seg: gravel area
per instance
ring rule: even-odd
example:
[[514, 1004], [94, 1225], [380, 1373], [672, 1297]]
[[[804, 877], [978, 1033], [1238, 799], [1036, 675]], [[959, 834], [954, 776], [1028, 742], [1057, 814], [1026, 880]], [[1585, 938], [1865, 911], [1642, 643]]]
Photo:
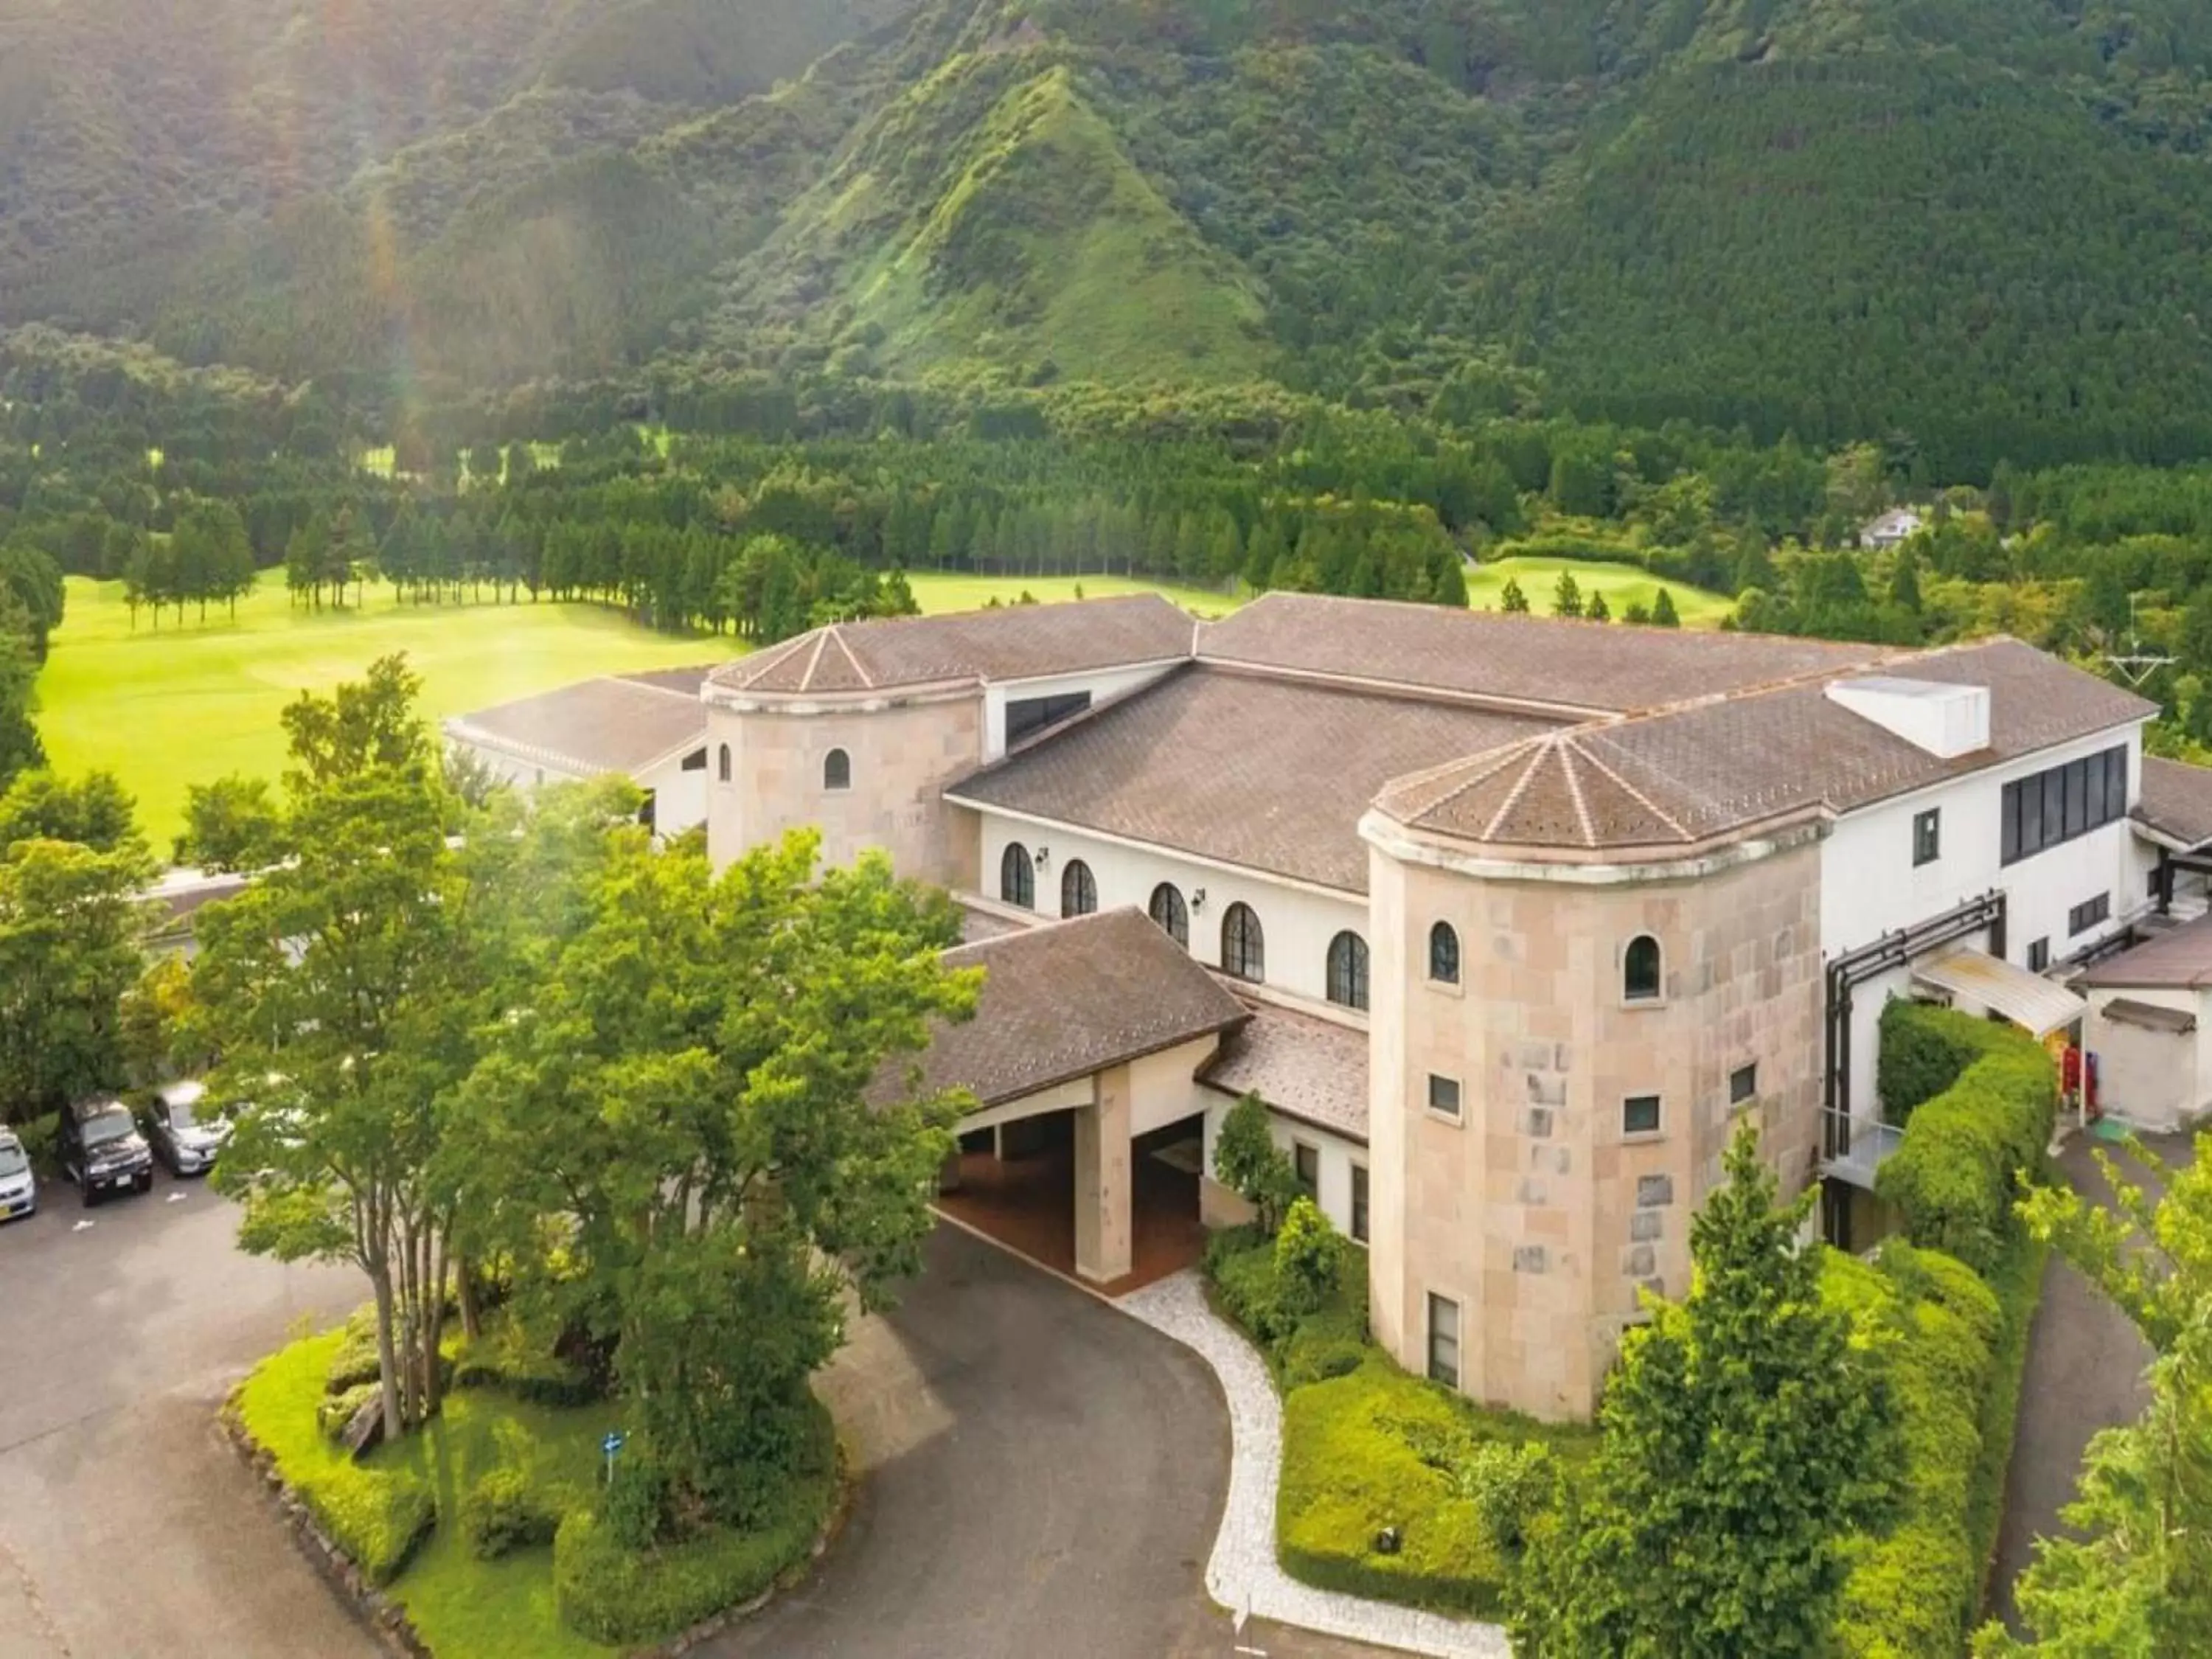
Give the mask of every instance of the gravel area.
[[1207, 1565], [1206, 1585], [1214, 1600], [1232, 1611], [1325, 1634], [1445, 1659], [1507, 1659], [1510, 1649], [1502, 1628], [1315, 1589], [1291, 1579], [1278, 1565], [1273, 1540], [1281, 1454], [1281, 1405], [1266, 1367], [1245, 1338], [1210, 1309], [1197, 1271], [1188, 1270], [1116, 1301], [1116, 1307], [1197, 1352], [1218, 1374], [1229, 1403], [1232, 1436], [1231, 1471], [1223, 1518]]

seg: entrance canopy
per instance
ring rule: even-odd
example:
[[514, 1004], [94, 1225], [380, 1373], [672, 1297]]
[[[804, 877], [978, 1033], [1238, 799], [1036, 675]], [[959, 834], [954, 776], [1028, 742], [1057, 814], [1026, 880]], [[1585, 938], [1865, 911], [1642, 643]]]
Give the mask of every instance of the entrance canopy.
[[2039, 1041], [2073, 1024], [2087, 1012], [2087, 1004], [2071, 991], [2023, 968], [1972, 948], [1954, 950], [1932, 963], [1915, 966], [1914, 977], [1923, 984], [1983, 1007], [2028, 1031]]

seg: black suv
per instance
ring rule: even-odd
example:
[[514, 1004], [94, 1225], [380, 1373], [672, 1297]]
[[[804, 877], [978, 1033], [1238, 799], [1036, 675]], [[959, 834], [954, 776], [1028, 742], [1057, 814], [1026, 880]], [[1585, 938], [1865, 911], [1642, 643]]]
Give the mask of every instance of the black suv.
[[88, 1206], [104, 1194], [131, 1190], [145, 1193], [153, 1186], [152, 1155], [127, 1106], [112, 1098], [84, 1102], [61, 1114], [59, 1158], [64, 1174], [79, 1186], [83, 1204]]

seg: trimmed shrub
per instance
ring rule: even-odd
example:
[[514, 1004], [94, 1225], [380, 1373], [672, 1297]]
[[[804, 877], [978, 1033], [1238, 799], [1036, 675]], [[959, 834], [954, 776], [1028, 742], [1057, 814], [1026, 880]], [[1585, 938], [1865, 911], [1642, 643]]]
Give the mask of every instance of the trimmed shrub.
[[374, 1307], [370, 1305], [358, 1309], [345, 1321], [341, 1342], [331, 1358], [326, 1387], [331, 1394], [337, 1395], [380, 1380], [380, 1372]]
[[1932, 1005], [1894, 998], [1886, 1005], [1880, 1018], [1876, 1087], [1885, 1121], [1903, 1127], [1918, 1106], [1951, 1087], [1966, 1068], [1989, 1049], [1984, 1036], [2000, 1028]]
[[488, 1322], [480, 1337], [462, 1346], [454, 1361], [451, 1381], [456, 1389], [494, 1387], [505, 1390], [519, 1399], [557, 1408], [580, 1407], [606, 1397], [601, 1383], [586, 1370], [544, 1349], [512, 1319], [501, 1316]]
[[459, 1516], [464, 1540], [471, 1553], [479, 1559], [495, 1559], [517, 1548], [552, 1542], [561, 1517], [541, 1500], [521, 1470], [508, 1468], [493, 1469], [472, 1485], [461, 1500]]
[[1853, 1539], [1836, 1632], [1839, 1651], [1856, 1659], [1960, 1652], [1978, 1610], [1986, 1556], [1994, 1541], [1994, 1513], [1982, 1514], [1986, 1492], [2001, 1492], [2010, 1441], [2010, 1419], [1996, 1425], [1992, 1407], [2016, 1400], [2018, 1354], [2009, 1334], [2025, 1324], [2033, 1306], [2009, 1305], [1962, 1263], [1940, 1254], [1893, 1242], [1874, 1264], [1831, 1253], [1824, 1273], [1823, 1294], [1847, 1309], [1868, 1340], [1887, 1340], [1887, 1361], [1901, 1419], [1904, 1460], [1900, 1509], [1887, 1531]]
[[1949, 1011], [1923, 1009], [1900, 1016], [1894, 1003], [1882, 1020], [1885, 1048], [1897, 1031], [1915, 1055], [1911, 1073], [1914, 1086], [1938, 1075], [1949, 1060], [1935, 1057], [1969, 1049], [1972, 1055], [1943, 1090], [1913, 1106], [1899, 1148], [1882, 1165], [1875, 1180], [1878, 1194], [1899, 1212], [1906, 1235], [1915, 1245], [1953, 1254], [1978, 1273], [1989, 1274], [2001, 1263], [2021, 1230], [2014, 1211], [2022, 1174], [2040, 1168], [2053, 1125], [2057, 1097], [2055, 1069], [2048, 1055], [2025, 1033]]
[[1224, 1231], [1210, 1238], [1205, 1264], [1224, 1313], [1270, 1355], [1295, 1330], [1299, 1316], [1296, 1310], [1285, 1305], [1270, 1240], [1255, 1226]]
[[562, 1620], [580, 1634], [609, 1644], [651, 1643], [673, 1635], [768, 1589], [785, 1571], [805, 1560], [834, 1504], [837, 1484], [834, 1431], [827, 1413], [816, 1404], [812, 1452], [760, 1527], [743, 1532], [716, 1528], [681, 1542], [645, 1550], [625, 1549], [600, 1516], [586, 1511], [574, 1513], [560, 1524], [554, 1547], [554, 1590]]
[[1273, 1245], [1273, 1264], [1281, 1297], [1300, 1317], [1318, 1311], [1338, 1285], [1346, 1243], [1310, 1196], [1300, 1196], [1291, 1206]]
[[[1278, 1559], [1291, 1576], [1318, 1588], [1462, 1613], [1488, 1613], [1497, 1609], [1504, 1568], [1488, 1540], [1468, 1466], [1480, 1446], [1550, 1441], [1573, 1459], [1591, 1442], [1589, 1430], [1548, 1428], [1512, 1413], [1479, 1410], [1436, 1385], [1406, 1374], [1371, 1348], [1358, 1370], [1295, 1389], [1285, 1401], [1282, 1469], [1277, 1513]], [[1376, 1547], [1387, 1528], [1398, 1534], [1394, 1553]]]

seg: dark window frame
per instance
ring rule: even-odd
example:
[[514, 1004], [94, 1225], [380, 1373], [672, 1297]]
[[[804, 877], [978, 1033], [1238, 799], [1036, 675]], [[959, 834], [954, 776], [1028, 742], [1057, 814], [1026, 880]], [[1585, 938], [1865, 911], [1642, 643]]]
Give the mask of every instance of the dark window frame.
[[2043, 973], [2049, 968], [2051, 957], [2051, 942], [2047, 936], [2030, 942], [2027, 953], [2027, 965], [2030, 972]]
[[1060, 898], [1061, 914], [1064, 917], [1094, 915], [1098, 908], [1098, 896], [1095, 877], [1087, 863], [1083, 859], [1073, 859], [1063, 866]]
[[[1663, 1133], [1664, 1117], [1662, 1097], [1656, 1092], [1624, 1097], [1622, 1103], [1621, 1124], [1623, 1136], [1642, 1138], [1659, 1135]], [[1649, 1110], [1649, 1122], [1641, 1124], [1638, 1121], [1644, 1108]]]
[[1173, 883], [1162, 882], [1155, 887], [1148, 902], [1148, 915], [1177, 944], [1186, 950], [1189, 948], [1189, 920], [1188, 905], [1182, 892]]
[[[1458, 1079], [1430, 1072], [1427, 1075], [1425, 1100], [1427, 1111], [1456, 1122], [1464, 1121], [1463, 1091]], [[1441, 1097], [1447, 1096], [1449, 1103], [1443, 1103]]]
[[1012, 700], [1006, 706], [1006, 745], [1010, 750], [1028, 738], [1089, 710], [1092, 703], [1092, 693], [1087, 690], [1079, 692]]
[[2069, 917], [2069, 938], [2078, 936], [2109, 921], [2112, 915], [2111, 895], [2108, 890], [2071, 908]]
[[[1631, 939], [1622, 953], [1622, 1000], [1631, 1003], [1654, 1003], [1663, 1000], [1664, 974], [1664, 951], [1656, 934], [1640, 933]], [[1639, 957], [1648, 946], [1649, 974], [1639, 971]]]
[[726, 785], [732, 781], [732, 758], [730, 744], [723, 744], [719, 746], [718, 768], [718, 781]]
[[1250, 983], [1266, 983], [1266, 957], [1264, 929], [1251, 906], [1239, 902], [1231, 904], [1223, 915], [1220, 932], [1220, 964], [1223, 973]]
[[685, 756], [681, 763], [680, 770], [685, 773], [707, 771], [708, 763], [708, 752], [704, 748]]
[[1370, 1173], [1367, 1165], [1354, 1161], [1351, 1164], [1349, 1236], [1354, 1242], [1364, 1244], [1369, 1242], [1370, 1228]]
[[1025, 846], [1018, 842], [1009, 842], [1002, 852], [1000, 889], [1000, 902], [1033, 911], [1036, 904], [1034, 860]]
[[1447, 921], [1438, 921], [1432, 925], [1429, 936], [1428, 977], [1434, 983], [1455, 986], [1461, 984], [1462, 960], [1459, 938], [1456, 930]]
[[2130, 774], [2127, 746], [2117, 745], [2004, 784], [2001, 798], [2001, 864], [2009, 866], [2119, 822], [2126, 818]]
[[1729, 1074], [1729, 1103], [1732, 1108], [1741, 1106], [1755, 1099], [1758, 1094], [1757, 1064], [1754, 1060], [1736, 1068]]
[[[1463, 1311], [1458, 1300], [1433, 1291], [1426, 1292], [1425, 1347], [1428, 1378], [1456, 1390], [1461, 1385]], [[1444, 1334], [1438, 1316], [1439, 1309], [1449, 1309], [1449, 1334]], [[1440, 1355], [1440, 1344], [1449, 1347], [1449, 1358]]]
[[1913, 822], [1913, 866], [1917, 868], [1939, 861], [1941, 857], [1941, 808], [1934, 806], [1916, 814]]
[[1329, 944], [1326, 963], [1325, 994], [1329, 1003], [1359, 1012], [1369, 1011], [1371, 988], [1370, 951], [1364, 939], [1351, 929], [1337, 933]]
[[1308, 1196], [1318, 1198], [1321, 1176], [1321, 1152], [1317, 1144], [1294, 1139], [1291, 1146], [1294, 1176]]
[[842, 747], [836, 747], [828, 751], [823, 759], [823, 787], [829, 793], [848, 793], [852, 786], [852, 765], [849, 752]]

